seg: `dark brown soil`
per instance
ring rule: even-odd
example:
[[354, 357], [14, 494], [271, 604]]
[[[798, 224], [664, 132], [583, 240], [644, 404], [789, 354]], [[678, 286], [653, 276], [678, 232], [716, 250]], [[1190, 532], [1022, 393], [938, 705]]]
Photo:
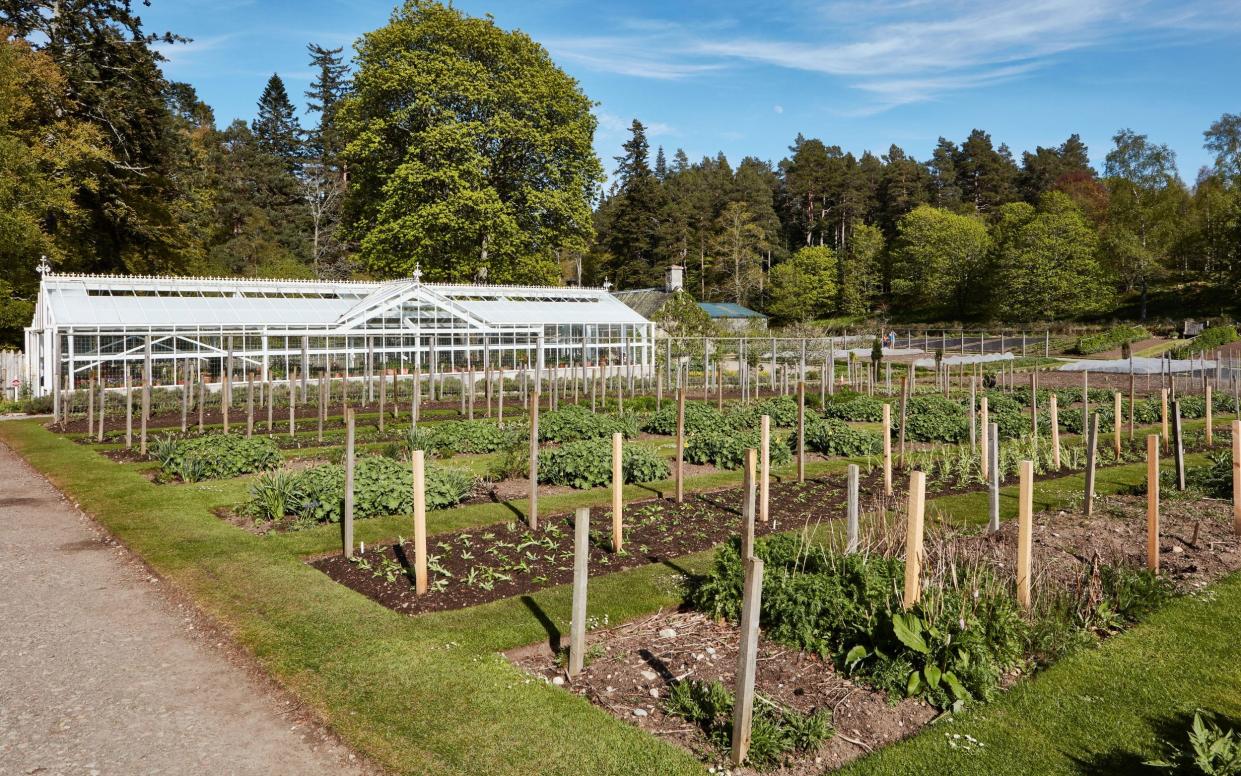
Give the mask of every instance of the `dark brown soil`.
[[[511, 651], [507, 656], [516, 664], [547, 681], [563, 685], [644, 730], [672, 740], [694, 752], [700, 759], [725, 769], [728, 756], [711, 746], [699, 728], [663, 710], [670, 685], [681, 680], [721, 681], [731, 689], [735, 684], [739, 630], [734, 624], [715, 622], [698, 613], [666, 611], [610, 629], [591, 632], [586, 638], [592, 658], [583, 673], [568, 683], [552, 647], [545, 642]], [[832, 665], [817, 658], [760, 638], [755, 685], [766, 698], [808, 714], [824, 708], [830, 710], [835, 733], [819, 750], [773, 772], [781, 774], [817, 774], [834, 769], [867, 752], [910, 735], [930, 722], [938, 712], [923, 701], [906, 699], [890, 704], [886, 695], [858, 685], [836, 671]], [[755, 773], [751, 768], [741, 768], [732, 774]]]
[[[699, 728], [663, 711], [670, 685], [685, 679], [718, 680], [733, 688], [740, 632], [734, 624], [715, 622], [698, 613], [665, 611], [637, 621], [588, 633], [588, 667], [570, 682], [557, 655], [563, 644], [543, 642], [509, 651], [508, 658], [532, 674], [584, 696], [621, 719], [689, 749], [707, 763], [727, 769], [727, 754], [713, 747]], [[854, 683], [817, 657], [760, 638], [756, 689], [759, 694], [805, 713], [830, 708], [835, 735], [816, 751], [794, 758], [775, 774], [817, 774], [833, 770], [864, 754], [917, 732], [934, 720], [938, 711], [920, 700], [905, 699], [892, 705], [884, 694]], [[1033, 551], [1038, 584], [1074, 588], [1097, 557], [1100, 564], [1139, 566], [1145, 565], [1146, 505], [1141, 496], [1118, 496], [1099, 499], [1093, 517], [1061, 511], [1040, 513], [1034, 517]], [[1193, 592], [1241, 567], [1241, 544], [1231, 528], [1231, 505], [1220, 501], [1168, 499], [1161, 506], [1160, 572], [1181, 592]], [[996, 534], [933, 537], [929, 542], [927, 567], [972, 556], [1011, 576], [1015, 562], [1016, 521], [1007, 521]], [[962, 737], [956, 746], [966, 749], [981, 745]], [[730, 773], [748, 774], [754, 771], [744, 767]]]
[[[521, 521], [431, 537], [428, 544], [430, 593], [417, 597], [412, 584], [413, 543], [370, 547], [353, 562], [338, 555], [312, 560], [311, 564], [337, 581], [393, 609], [411, 614], [460, 608], [519, 595], [571, 581], [573, 554], [573, 522], [570, 515], [545, 518], [537, 531], [530, 531]], [[609, 573], [652, 563], [665, 562], [719, 545], [737, 535], [741, 528], [741, 488], [688, 495], [683, 505], [664, 498], [626, 504], [622, 553], [612, 552], [611, 508], [597, 507], [591, 510], [591, 568], [597, 573]], [[771, 490], [771, 521], [756, 523], [756, 535], [793, 529], [813, 520], [842, 517], [845, 497], [842, 477], [798, 483], [773, 483]], [[864, 477], [863, 490], [880, 489], [879, 472]]]

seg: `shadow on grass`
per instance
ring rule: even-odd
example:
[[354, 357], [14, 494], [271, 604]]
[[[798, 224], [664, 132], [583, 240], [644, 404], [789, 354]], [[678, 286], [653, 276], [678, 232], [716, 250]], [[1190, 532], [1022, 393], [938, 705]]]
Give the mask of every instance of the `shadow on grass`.
[[[1081, 773], [1093, 776], [1127, 776], [1144, 773], [1195, 773], [1200, 772], [1189, 768], [1164, 769], [1145, 764], [1152, 760], [1178, 761], [1187, 755], [1192, 758], [1192, 747], [1188, 739], [1195, 713], [1184, 711], [1150, 720], [1148, 738], [1135, 742], [1133, 748], [1117, 748], [1090, 756], [1070, 756], [1071, 761], [1079, 767]], [[1216, 715], [1213, 721], [1225, 731], [1232, 730], [1241, 731], [1241, 720]], [[1156, 755], [1140, 754], [1140, 748], [1149, 743], [1158, 751]], [[1182, 758], [1177, 758], [1177, 751], [1181, 752]]]
[[548, 636], [548, 644], [554, 654], [559, 654], [561, 647], [561, 630], [536, 601], [530, 595], [522, 595], [519, 600], [531, 613], [545, 630]]

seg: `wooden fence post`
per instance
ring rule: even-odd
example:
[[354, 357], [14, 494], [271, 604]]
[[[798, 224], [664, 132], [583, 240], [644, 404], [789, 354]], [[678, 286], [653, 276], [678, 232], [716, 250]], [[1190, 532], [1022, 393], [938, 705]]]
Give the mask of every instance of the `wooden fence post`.
[[[1058, 420], [1058, 401], [1056, 393], [1052, 392], [1049, 397], [1049, 412], [1050, 428], [1052, 451], [1052, 464], [1053, 470], [1059, 471], [1061, 467], [1061, 457], [1059, 433]], [[1083, 431], [1087, 430], [1084, 426]]]
[[415, 595], [424, 595], [428, 588], [427, 565], [427, 546], [425, 494], [425, 455], [423, 450], [413, 450], [411, 454], [412, 479], [413, 483], [413, 502], [415, 570]]
[[125, 446], [127, 450], [132, 449], [133, 435], [133, 414], [132, 383], [129, 371], [128, 364], [125, 364], [124, 386], [126, 421], [126, 427]]
[[762, 415], [760, 419], [759, 482], [759, 519], [765, 523], [769, 520], [770, 474], [770, 444], [771, 440], [770, 427], [770, 416]]
[[926, 474], [921, 471], [913, 471], [910, 475], [909, 485], [905, 568], [903, 606], [907, 610], [919, 601], [921, 592], [920, 581], [923, 547], [923, 535]]
[[623, 547], [623, 487], [624, 483], [623, 460], [623, 433], [615, 432], [612, 438], [612, 504], [613, 552], [620, 553]]
[[743, 476], [742, 531], [742, 557], [746, 559], [753, 557], [753, 549], [755, 534], [756, 490], [756, 451], [751, 448], [746, 450], [744, 462]]
[[849, 464], [847, 468], [847, 536], [846, 553], [854, 553], [858, 551], [859, 537], [859, 475], [860, 471], [857, 464]]
[[[1153, 434], [1147, 437], [1147, 567], [1155, 573], [1159, 573], [1159, 513], [1160, 491], [1160, 444], [1159, 435]], [[1234, 458], [1234, 474], [1236, 464]]]
[[[206, 382], [201, 372], [201, 363], [200, 366], [200, 371], [197, 378], [198, 386], [198, 421], [197, 423], [199, 435], [203, 433], [205, 427], [204, 422], [205, 409], [207, 393]], [[270, 425], [270, 404], [269, 406], [269, 427]]]
[[891, 431], [891, 403], [884, 403], [882, 413], [883, 461], [884, 491], [885, 496], [889, 497], [893, 496], [892, 467]]
[[[685, 391], [684, 387], [678, 387], [677, 392], [676, 448], [675, 473], [676, 503], [683, 503], [684, 495], [684, 458], [685, 436]], [[594, 383], [592, 380], [592, 392]]]
[[569, 663], [567, 672], [570, 678], [579, 675], [584, 667], [588, 576], [590, 507], [581, 507], [576, 510], [574, 524], [574, 555], [573, 586], [571, 610]]
[[[181, 432], [184, 434], [187, 430], [189, 405], [192, 383], [191, 362], [186, 358], [181, 401]], [[124, 365], [127, 388], [129, 383], [129, 376], [128, 363]], [[175, 365], [173, 371], [175, 377]]]
[[1232, 482], [1234, 531], [1237, 535], [1241, 535], [1241, 420], [1234, 420], [1231, 426], [1232, 440]]
[[798, 403], [797, 428], [798, 441], [797, 452], [797, 479], [799, 483], [805, 483], [805, 383], [802, 379], [797, 383]]
[[1182, 425], [1180, 411], [1180, 399], [1174, 399], [1172, 403], [1172, 412], [1171, 416], [1174, 451], [1174, 461], [1177, 491], [1184, 491], [1186, 487], [1183, 440], [1182, 435]]
[[106, 405], [106, 395], [107, 393], [106, 386], [101, 377], [99, 384], [99, 407], [98, 405], [99, 420], [97, 434], [97, 442], [103, 442], [105, 421]]
[[1095, 413], [1091, 418], [1091, 423], [1088, 429], [1087, 450], [1087, 466], [1085, 474], [1085, 512], [1087, 517], [1092, 516], [1093, 509], [1096, 475], [1096, 467], [1098, 456], [1098, 437], [1100, 421], [1099, 414]]
[[[344, 554], [347, 559], [351, 559], [353, 555], [354, 479], [355, 467], [355, 422], [353, 410], [349, 408], [346, 412], [345, 478], [342, 525]], [[290, 403], [292, 407], [292, 384], [290, 380]]]
[[1208, 448], [1213, 448], [1213, 417], [1212, 394], [1212, 386], [1208, 383], [1205, 387], [1205, 443]]
[[93, 431], [95, 426], [95, 377], [93, 372], [90, 372], [88, 380], [88, 385], [86, 395], [86, 417], [88, 426], [87, 439]]
[[[905, 376], [902, 376], [900, 382], [901, 393], [900, 394], [899, 417], [899, 443], [898, 447], [903, 467], [906, 463], [906, 434], [907, 412], [907, 401], [909, 396], [912, 391], [912, 382], [907, 380]], [[909, 372], [912, 377], [913, 367], [911, 363]]]
[[[247, 411], [246, 438], [250, 438], [253, 436], [254, 416], [254, 382], [252, 373], [247, 373]], [[323, 440], [320, 434], [320, 442]]]
[[740, 627], [741, 639], [736, 676], [736, 686], [730, 758], [733, 766], [739, 766], [746, 760], [750, 746], [756, 669], [758, 632], [761, 608], [761, 599], [763, 576], [763, 561], [755, 558], [746, 560], [746, 572], [743, 591], [742, 611]]
[[291, 437], [295, 436], [296, 430], [296, 406], [297, 402], [296, 397], [296, 372], [290, 374], [288, 381], [288, 407], [289, 411], [288, 420], [288, 435]]
[[1170, 434], [1169, 435], [1168, 393], [1168, 389], [1164, 387], [1161, 391], [1161, 430], [1164, 452], [1168, 450]]
[[151, 359], [151, 339], [148, 335], [146, 339], [146, 351], [144, 359], [142, 392], [141, 397], [140, 444], [140, 451], [142, 455], [146, 456], [148, 445], [148, 419], [150, 415], [151, 399], [152, 368]]
[[539, 447], [539, 433], [538, 428], [540, 395], [539, 386], [536, 384], [533, 390], [529, 407], [530, 423], [530, 452], [529, 471], [530, 487], [528, 511], [528, 524], [531, 530], [537, 530], [538, 524], [538, 469]]
[[980, 450], [980, 474], [985, 482], [988, 478], [989, 472], [990, 450], [989, 414], [988, 397], [984, 394], [980, 400], [979, 418], [980, 424], [980, 431], [982, 436]]
[[1117, 391], [1114, 394], [1114, 406], [1113, 439], [1114, 455], [1117, 462], [1121, 459], [1122, 444], [1121, 435], [1122, 413], [1122, 397], [1121, 392]]
[[[378, 429], [381, 434], [384, 432], [385, 422], [387, 372], [386, 368], [379, 372], [378, 387]], [[472, 404], [471, 406], [471, 416], [472, 414]]]
[[990, 451], [990, 466], [988, 471], [989, 479], [989, 531], [994, 532], [999, 530], [1000, 524], [999, 506], [1000, 484], [1000, 462], [998, 424], [990, 423], [987, 428], [988, 444]]
[[1016, 585], [1018, 603], [1024, 609], [1029, 609], [1031, 604], [1032, 537], [1033, 493], [1033, 482], [1034, 470], [1033, 461], [1026, 460], [1019, 463], [1019, 481], [1018, 528]]

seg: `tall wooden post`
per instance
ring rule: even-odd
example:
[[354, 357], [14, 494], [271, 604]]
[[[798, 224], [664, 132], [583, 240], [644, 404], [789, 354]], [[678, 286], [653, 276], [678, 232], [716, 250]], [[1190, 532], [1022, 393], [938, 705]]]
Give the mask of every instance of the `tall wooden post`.
[[1115, 460], [1119, 462], [1121, 458], [1122, 444], [1121, 433], [1122, 417], [1122, 397], [1121, 392], [1117, 391], [1114, 394], [1114, 402], [1113, 443]]
[[613, 552], [620, 553], [623, 547], [623, 487], [624, 483], [623, 462], [623, 433], [615, 432], [612, 437], [612, 508]]
[[[907, 382], [906, 377], [902, 375], [900, 384], [901, 390], [899, 410], [900, 414], [899, 419], [899, 452], [901, 457], [902, 465], [905, 466], [906, 446], [907, 402], [909, 396], [912, 392], [912, 382]], [[910, 370], [910, 376], [912, 376], [913, 367], [911, 363]], [[987, 401], [984, 397], [983, 402]]]
[[975, 377], [971, 376], [970, 381], [969, 429], [971, 450], [976, 450], [978, 446], [977, 399], [977, 385]]
[[1172, 430], [1174, 449], [1174, 459], [1175, 473], [1178, 491], [1184, 491], [1186, 487], [1183, 443], [1182, 434], [1182, 426], [1180, 412], [1180, 399], [1172, 401]]
[[1232, 442], [1232, 482], [1233, 504], [1234, 532], [1241, 536], [1241, 420], [1234, 420], [1231, 426]]
[[1052, 452], [1052, 464], [1053, 470], [1059, 471], [1061, 467], [1061, 455], [1059, 439], [1058, 412], [1058, 398], [1054, 390], [1049, 397], [1050, 428]]
[[[1159, 570], [1159, 513], [1160, 491], [1160, 448], [1159, 435], [1152, 434], [1147, 437], [1147, 567], [1157, 574]], [[1235, 473], [1236, 460], [1234, 457], [1234, 475]]]
[[891, 403], [884, 403], [882, 413], [883, 457], [884, 495], [890, 498], [893, 494], [892, 467], [891, 431]]
[[770, 424], [770, 416], [763, 414], [760, 419], [760, 428], [759, 505], [759, 517], [762, 522], [766, 523], [769, 519], [770, 479], [770, 445], [771, 441]]
[[907, 530], [905, 548], [906, 552], [903, 603], [904, 609], [909, 609], [920, 600], [921, 589], [920, 582], [923, 547], [923, 532], [925, 501], [925, 490], [926, 474], [921, 471], [914, 471], [910, 473], [908, 503]]
[[[188, 418], [189, 404], [192, 386], [191, 362], [186, 358], [182, 392], [181, 411], [181, 433], [186, 433], [188, 425]], [[127, 391], [129, 383], [129, 375], [128, 362], [124, 363]]]
[[753, 549], [755, 533], [756, 491], [756, 451], [751, 448], [746, 450], [744, 461], [742, 495], [744, 500], [742, 506], [742, 555], [743, 559], [753, 558]]
[[537, 383], [534, 388], [529, 407], [530, 423], [530, 446], [529, 477], [530, 483], [528, 514], [528, 525], [533, 530], [537, 530], [538, 524], [538, 468], [539, 446], [539, 433], [538, 429], [540, 393]]
[[1000, 490], [1000, 464], [998, 424], [990, 422], [987, 427], [988, 445], [990, 449], [990, 466], [988, 471], [989, 487], [989, 530], [993, 532], [998, 531], [1000, 526], [999, 502]]
[[1212, 393], [1212, 387], [1209, 383], [1204, 386], [1205, 408], [1205, 442], [1208, 448], [1213, 448], [1213, 416]]
[[589, 537], [590, 507], [581, 507], [576, 510], [574, 524], [574, 558], [570, 632], [570, 643], [568, 675], [575, 678], [584, 668], [587, 602], [588, 565], [590, 548]]
[[[247, 373], [247, 409], [246, 438], [252, 438], [253, 434], [254, 420], [254, 382], [252, 373]], [[323, 440], [320, 434], [320, 442]]]
[[1170, 436], [1169, 430], [1168, 397], [1168, 389], [1164, 387], [1161, 391], [1161, 433], [1163, 441], [1163, 446], [1165, 453], [1168, 449]]
[[411, 454], [412, 479], [413, 483], [413, 503], [415, 566], [415, 595], [424, 595], [428, 588], [427, 565], [426, 503], [425, 498], [425, 455], [423, 450], [413, 450]]
[[1033, 461], [1020, 461], [1019, 468], [1018, 552], [1016, 578], [1018, 604], [1024, 609], [1028, 609], [1031, 604], [1032, 540], [1033, 490]]
[[1098, 452], [1099, 414], [1097, 413], [1091, 417], [1091, 423], [1088, 429], [1087, 448], [1087, 466], [1085, 476], [1085, 512], [1087, 517], [1092, 516], [1093, 510]]
[[132, 383], [128, 363], [125, 363], [124, 385], [126, 424], [125, 446], [127, 450], [132, 449], [133, 435], [133, 414]]
[[757, 663], [757, 646], [763, 578], [763, 561], [756, 558], [745, 560], [746, 571], [743, 589], [742, 611], [740, 627], [741, 639], [738, 657], [730, 760], [735, 767], [745, 763], [750, 746], [754, 697], [754, 685]]
[[151, 386], [153, 378], [152, 361], [152, 341], [149, 334], [145, 340], [143, 375], [140, 433], [140, 453], [145, 456], [148, 448], [148, 420], [150, 416], [151, 398]]
[[988, 397], [984, 394], [980, 400], [979, 420], [982, 437], [980, 451], [980, 474], [984, 481], [988, 479], [990, 458], [989, 419]]
[[386, 394], [387, 376], [386, 369], [382, 369], [379, 373], [378, 386], [379, 390], [378, 405], [378, 429], [381, 434], [384, 432], [385, 422]]
[[858, 551], [859, 537], [859, 467], [855, 464], [849, 464], [847, 468], [847, 536], [846, 553], [854, 553]]
[[797, 386], [798, 400], [797, 429], [798, 444], [797, 449], [797, 478], [799, 483], [805, 483], [805, 435], [806, 431], [805, 416], [805, 381], [800, 379]]
[[675, 495], [677, 504], [683, 503], [684, 495], [684, 458], [685, 436], [685, 391], [684, 387], [678, 387], [677, 392], [676, 450], [675, 471]]
[[[355, 451], [355, 420], [353, 410], [348, 408], [345, 412], [346, 428], [344, 497], [342, 523], [342, 536], [345, 558], [352, 558], [354, 549], [353, 539], [354, 497]], [[290, 380], [290, 407], [293, 403], [292, 390], [293, 384]]]

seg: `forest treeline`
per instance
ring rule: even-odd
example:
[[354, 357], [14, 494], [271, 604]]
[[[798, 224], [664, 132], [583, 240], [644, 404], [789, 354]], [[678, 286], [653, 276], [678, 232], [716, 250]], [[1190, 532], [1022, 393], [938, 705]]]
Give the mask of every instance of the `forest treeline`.
[[531, 38], [431, 0], [405, 0], [386, 25], [359, 38], [352, 53], [309, 43], [305, 63], [316, 74], [303, 94], [292, 94], [277, 74], [257, 96], [254, 118], [221, 125], [191, 85], [166, 79], [159, 49], [186, 41], [175, 33], [146, 31], [130, 0], [0, 0], [0, 343], [16, 344], [32, 313], [39, 256], [46, 255], [57, 271], [343, 278], [408, 276], [419, 263], [429, 280], [544, 283], [608, 281], [623, 289], [658, 285], [669, 263], [686, 265], [688, 290], [701, 299], [739, 301], [786, 321], [880, 314], [912, 319], [1105, 317], [1122, 309], [1144, 315], [1145, 291], [1185, 283], [1231, 306], [1241, 271], [1241, 117], [1226, 113], [1204, 133], [1216, 163], [1187, 184], [1178, 176], [1173, 151], [1136, 132], [1120, 130], [1097, 173], [1079, 136], [1015, 156], [980, 129], [958, 142], [942, 138], [929, 160], [917, 160], [899, 148], [857, 156], [819, 139], [798, 136], [783, 160], [690, 158], [682, 151], [651, 150], [640, 121], [607, 171], [592, 147], [597, 124], [589, 97]]

